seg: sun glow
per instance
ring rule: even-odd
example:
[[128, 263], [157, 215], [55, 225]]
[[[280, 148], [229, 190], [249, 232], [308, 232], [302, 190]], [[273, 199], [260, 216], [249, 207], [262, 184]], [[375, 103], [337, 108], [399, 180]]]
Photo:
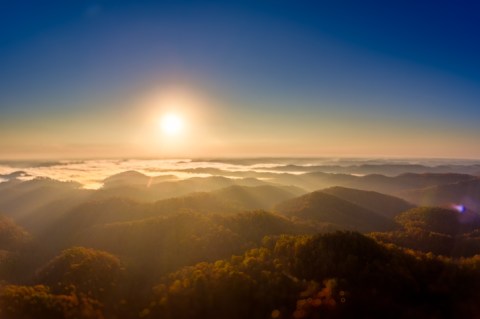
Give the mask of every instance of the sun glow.
[[136, 134], [131, 139], [134, 146], [150, 156], [181, 157], [187, 154], [201, 154], [218, 140], [214, 140], [210, 134], [211, 127], [216, 127], [211, 123], [216, 123], [217, 113], [212, 112], [216, 104], [209, 100], [205, 92], [192, 89], [172, 88], [166, 87], [160, 89], [154, 88], [149, 92], [139, 94], [137, 111], [140, 125]]
[[182, 118], [176, 114], [172, 113], [168, 113], [170, 114], [166, 114], [161, 118], [160, 125], [161, 128], [164, 133], [171, 136], [177, 135], [181, 133], [184, 127], [184, 123]]

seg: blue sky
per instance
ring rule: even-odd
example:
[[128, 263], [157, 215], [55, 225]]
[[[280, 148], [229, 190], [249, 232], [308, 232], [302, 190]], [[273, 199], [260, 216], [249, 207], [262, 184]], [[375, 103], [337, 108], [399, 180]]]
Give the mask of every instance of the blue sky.
[[474, 143], [480, 136], [480, 44], [478, 36], [480, 30], [480, 4], [470, 1], [217, 1], [43, 1], [4, 1], [0, 6], [0, 130], [4, 137], [0, 144], [11, 156], [34, 156], [40, 148], [43, 156], [60, 156], [80, 145], [82, 150], [73, 154], [81, 156], [105, 146], [102, 155], [108, 155], [111, 149], [118, 148], [130, 155], [203, 155], [201, 147], [189, 154], [190, 147], [169, 152], [161, 145], [153, 143], [148, 154], [133, 147], [128, 135], [145, 122], [129, 120], [144, 111], [137, 101], [148, 92], [178, 86], [204, 92], [214, 104], [196, 125], [209, 127], [208, 134], [194, 136], [207, 152], [216, 152], [220, 155], [327, 155], [467, 157], [480, 157], [480, 148]]

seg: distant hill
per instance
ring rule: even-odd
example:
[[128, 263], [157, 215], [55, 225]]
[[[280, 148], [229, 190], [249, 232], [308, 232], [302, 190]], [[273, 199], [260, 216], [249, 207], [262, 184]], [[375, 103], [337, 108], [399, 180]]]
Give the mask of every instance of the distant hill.
[[376, 233], [370, 234], [377, 240], [426, 252], [430, 252], [450, 256], [471, 256], [480, 253], [480, 236], [478, 235], [480, 228], [480, 216], [471, 212], [467, 212], [461, 213], [453, 210], [437, 207], [417, 207], [409, 210], [397, 216], [396, 221], [402, 226], [402, 230], [380, 233]]
[[440, 174], [451, 173], [475, 175], [480, 175], [480, 165], [476, 164], [468, 165], [440, 165], [430, 166], [418, 164], [399, 163], [395, 164], [373, 164], [347, 165], [307, 165], [309, 166], [291, 164], [269, 168], [267, 169], [271, 170], [287, 172], [317, 172], [343, 174], [359, 174], [364, 175], [375, 174], [379, 174], [387, 176], [395, 176], [408, 173], [421, 174]]
[[285, 185], [294, 185], [309, 191], [314, 191], [320, 189], [336, 186], [346, 187], [363, 190], [368, 190], [393, 195], [398, 195], [403, 191], [453, 183], [475, 179], [474, 176], [462, 174], [404, 174], [392, 177], [376, 174], [362, 176], [358, 176], [346, 174], [337, 174], [316, 172], [297, 175], [289, 174], [279, 174], [270, 181]]
[[223, 226], [231, 230], [240, 236], [244, 242], [253, 244], [258, 243], [262, 240], [264, 236], [270, 236], [284, 234], [312, 234], [317, 232], [317, 229], [299, 223], [295, 223], [283, 216], [264, 211], [260, 211], [250, 211], [232, 215], [217, 215], [213, 216], [213, 220]]
[[246, 210], [263, 209], [269, 209], [281, 202], [296, 197], [307, 192], [299, 188], [291, 186], [278, 186], [264, 185], [251, 187], [235, 185], [215, 191], [212, 194], [218, 197], [231, 202]]
[[174, 175], [163, 175], [152, 177], [148, 176], [136, 171], [127, 171], [110, 176], [105, 179], [103, 188], [109, 188], [131, 186], [139, 186], [150, 187], [151, 185], [166, 181], [173, 181], [179, 179]]
[[16, 171], [11, 173], [5, 174], [0, 174], [0, 179], [11, 180], [16, 179], [20, 177], [30, 176], [29, 175], [29, 174], [24, 171]]
[[426, 206], [437, 206], [452, 207], [452, 205], [464, 205], [467, 210], [471, 210], [480, 213], [480, 179], [471, 179], [473, 180], [462, 181], [441, 185], [420, 189], [405, 191], [400, 195], [405, 198], [416, 204]]
[[121, 222], [126, 222], [149, 218], [170, 216], [175, 214], [193, 212], [203, 214], [214, 214], [225, 215], [234, 214], [249, 210], [255, 210], [273, 206], [273, 204], [294, 197], [303, 191], [293, 187], [276, 187], [268, 185], [251, 187], [243, 186], [232, 186], [212, 192], [205, 192], [191, 193], [185, 196], [176, 197], [160, 200], [153, 203], [136, 201], [126, 197], [111, 197], [86, 201], [78, 205], [67, 212], [60, 218], [47, 230], [45, 235], [50, 238], [54, 235], [55, 240], [65, 244], [66, 238], [72, 239], [83, 230], [93, 226]]
[[24, 227], [30, 232], [35, 233], [42, 231], [50, 224], [65, 212], [89, 198], [93, 191], [82, 189], [80, 184], [73, 182], [63, 182], [47, 178], [37, 178], [32, 180], [22, 181], [15, 179], [0, 184], [0, 210], [7, 216], [15, 220], [15, 222]]
[[334, 224], [346, 229], [353, 229], [366, 232], [370, 231], [390, 229], [394, 227], [394, 223], [390, 220], [368, 209], [342, 199], [333, 195], [317, 191], [281, 203], [275, 207], [275, 210], [287, 216], [327, 223]]
[[250, 210], [269, 209], [278, 203], [297, 196], [305, 191], [295, 187], [265, 185], [257, 186], [246, 186], [234, 185], [209, 192], [202, 192], [192, 193], [184, 196], [171, 198], [155, 202], [153, 205], [153, 211], [165, 213], [173, 213], [185, 211], [191, 211], [205, 213], [227, 214], [240, 212]]
[[[123, 183], [124, 177], [121, 178], [122, 183], [115, 182], [111, 183], [107, 182], [107, 186], [100, 189], [93, 195], [97, 198], [120, 197], [127, 197], [134, 200], [151, 202], [163, 199], [182, 196], [196, 192], [208, 192], [235, 185], [248, 186], [254, 186], [267, 185], [268, 183], [252, 178], [233, 179], [219, 176], [203, 177], [195, 177], [183, 180], [165, 181], [161, 181], [162, 177], [157, 177], [153, 178], [153, 182], [147, 182], [148, 177], [137, 172], [134, 173], [130, 172], [126, 176], [136, 176], [132, 178], [140, 184], [130, 183]], [[158, 183], [156, 178], [161, 178]]]
[[348, 201], [368, 209], [376, 213], [384, 216], [388, 218], [392, 218], [398, 214], [407, 210], [414, 206], [402, 199], [393, 196], [387, 195], [372, 191], [367, 191], [343, 187], [333, 187], [321, 190], [321, 192], [329, 194]]
[[419, 207], [407, 211], [399, 215], [396, 219], [405, 229], [420, 229], [425, 231], [439, 233], [449, 235], [457, 235], [460, 231], [460, 221], [459, 219], [460, 213], [455, 211], [436, 207]]
[[303, 229], [284, 217], [261, 211], [256, 211], [227, 216], [211, 215], [204, 215], [193, 213], [180, 213], [167, 216], [150, 218], [132, 221], [97, 225], [86, 230], [77, 236], [76, 244], [92, 247], [110, 252], [122, 257], [132, 267], [140, 273], [145, 273], [145, 268], [155, 274], [161, 274], [186, 265], [191, 265], [200, 261], [211, 261], [234, 254], [238, 254], [260, 243], [261, 239], [267, 235], [293, 234], [304, 233]]

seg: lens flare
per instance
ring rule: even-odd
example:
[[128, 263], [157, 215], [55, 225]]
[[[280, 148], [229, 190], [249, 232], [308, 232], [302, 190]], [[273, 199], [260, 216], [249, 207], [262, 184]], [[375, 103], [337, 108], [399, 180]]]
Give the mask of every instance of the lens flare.
[[466, 207], [464, 205], [460, 204], [456, 205], [452, 205], [452, 208], [458, 212], [460, 213], [464, 213], [466, 211]]

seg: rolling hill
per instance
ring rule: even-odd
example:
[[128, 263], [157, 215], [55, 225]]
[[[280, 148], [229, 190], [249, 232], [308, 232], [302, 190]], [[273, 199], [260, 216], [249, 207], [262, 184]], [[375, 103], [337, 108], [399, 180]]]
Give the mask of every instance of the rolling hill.
[[0, 210], [7, 216], [12, 218], [17, 223], [32, 233], [38, 233], [44, 231], [51, 223], [59, 218], [66, 212], [89, 198], [94, 191], [81, 189], [80, 184], [72, 182], [63, 182], [47, 178], [36, 178], [36, 179], [25, 181], [14, 179], [4, 183], [0, 183]]
[[480, 179], [471, 179], [473, 180], [462, 181], [441, 185], [420, 189], [406, 191], [402, 193], [402, 196], [412, 202], [424, 206], [435, 206], [452, 207], [452, 205], [461, 205], [465, 206], [467, 210], [471, 210], [480, 213]]
[[345, 200], [333, 195], [317, 191], [281, 203], [275, 207], [275, 211], [289, 217], [293, 217], [325, 223], [331, 223], [345, 229], [353, 229], [365, 232], [379, 230], [384, 230], [394, 228], [394, 223], [390, 220], [368, 209]]
[[6, 250], [8, 251], [17, 250], [20, 248], [32, 238], [23, 228], [19, 226], [11, 219], [7, 217], [0, 215], [0, 250]]
[[110, 188], [132, 186], [138, 186], [149, 187], [155, 184], [166, 181], [173, 181], [179, 179], [174, 175], [164, 175], [152, 177], [148, 176], [136, 171], [126, 171], [110, 176], [103, 181], [104, 185], [103, 186], [104, 189]]
[[480, 238], [477, 233], [480, 227], [480, 216], [475, 213], [469, 212], [461, 213], [453, 210], [437, 207], [418, 207], [409, 210], [397, 216], [396, 220], [403, 229], [387, 232], [371, 234], [376, 240], [395, 244], [399, 246], [436, 254], [459, 257], [460, 256], [471, 256], [480, 253]]
[[305, 191], [299, 188], [291, 186], [280, 186], [264, 185], [251, 187], [235, 185], [212, 192], [213, 195], [233, 203], [246, 210], [265, 209], [269, 209], [281, 202], [296, 197], [305, 193]]
[[398, 196], [404, 191], [409, 190], [448, 184], [476, 179], [474, 176], [463, 174], [418, 174], [408, 173], [392, 177], [376, 174], [361, 176], [346, 174], [337, 174], [318, 172], [295, 175], [284, 173], [278, 175], [271, 179], [272, 182], [285, 185], [294, 185], [309, 191], [314, 191], [321, 189], [337, 186], [378, 192], [391, 195]]
[[[219, 176], [201, 177], [195, 177], [179, 180], [163, 180], [164, 177], [156, 177], [152, 178], [137, 172], [126, 172], [127, 179], [124, 174], [120, 176], [122, 182], [107, 182], [107, 185], [95, 192], [94, 197], [99, 199], [111, 197], [124, 197], [139, 201], [152, 202], [168, 198], [184, 196], [191, 193], [198, 192], [208, 192], [235, 185], [246, 186], [254, 186], [267, 185], [268, 183], [252, 178], [233, 179]], [[131, 177], [132, 183], [128, 182]]]
[[333, 187], [321, 190], [323, 192], [351, 202], [368, 209], [376, 213], [384, 216], [388, 218], [393, 218], [398, 214], [407, 210], [413, 207], [413, 205], [400, 198], [372, 191], [367, 191], [343, 187]]

